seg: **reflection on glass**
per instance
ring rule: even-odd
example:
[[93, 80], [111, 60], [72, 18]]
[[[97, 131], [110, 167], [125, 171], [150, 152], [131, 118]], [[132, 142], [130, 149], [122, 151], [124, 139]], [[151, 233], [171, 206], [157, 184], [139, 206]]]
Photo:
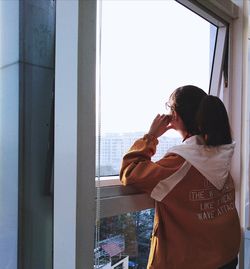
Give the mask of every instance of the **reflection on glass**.
[[[96, 112], [101, 115], [97, 122], [100, 127], [97, 142], [97, 157], [100, 161], [97, 175], [103, 176], [118, 175], [122, 156], [129, 148], [135, 139], [140, 137], [147, 132], [151, 122], [158, 113], [166, 113], [165, 104], [173, 90], [180, 86], [187, 84], [193, 84], [200, 87], [208, 93], [211, 67], [216, 37], [216, 27], [192, 12], [175, 1], [158, 1], [138, 0], [130, 1], [124, 0], [114, 1], [107, 0], [102, 1], [100, 25], [102, 34], [97, 36], [100, 45], [97, 55], [99, 66], [97, 73], [97, 85], [100, 85], [100, 93], [96, 104], [101, 103]], [[161, 158], [170, 146], [180, 143], [180, 137], [173, 131], [169, 131], [161, 140], [155, 160]]]
[[126, 269], [131, 268], [142, 269], [146, 269], [147, 261], [149, 253], [150, 243], [150, 239], [152, 230], [154, 214], [154, 209], [147, 209], [149, 210], [139, 211], [101, 219], [100, 228], [100, 238], [99, 247], [95, 249], [95, 268], [97, 269], [104, 268], [102, 269], [119, 268]]

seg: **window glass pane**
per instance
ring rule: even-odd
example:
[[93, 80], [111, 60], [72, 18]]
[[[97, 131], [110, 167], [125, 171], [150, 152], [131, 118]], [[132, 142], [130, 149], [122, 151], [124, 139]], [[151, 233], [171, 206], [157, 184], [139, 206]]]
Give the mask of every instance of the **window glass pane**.
[[[100, 26], [101, 24], [101, 35], [99, 52], [100, 60], [98, 81], [100, 86], [100, 94], [98, 102], [101, 100], [99, 123], [101, 127], [99, 135], [101, 140], [98, 155], [100, 155], [100, 176], [118, 175], [122, 156], [128, 149], [134, 140], [140, 137], [148, 131], [151, 122], [158, 113], [166, 113], [165, 104], [173, 90], [180, 86], [187, 84], [193, 84], [200, 87], [208, 92], [210, 76], [216, 33], [216, 27], [181, 5], [174, 1], [135, 1], [112, 1], [106, 0], [102, 2]], [[161, 158], [169, 147], [181, 141], [179, 136], [173, 131], [169, 131], [161, 140], [154, 160]]]
[[99, 247], [95, 249], [95, 268], [108, 268], [121, 268], [126, 269], [131, 268], [135, 268], [139, 269], [146, 268], [149, 253], [150, 243], [150, 239], [152, 230], [154, 214], [154, 208], [142, 211], [134, 212], [101, 219], [100, 226], [100, 238]]

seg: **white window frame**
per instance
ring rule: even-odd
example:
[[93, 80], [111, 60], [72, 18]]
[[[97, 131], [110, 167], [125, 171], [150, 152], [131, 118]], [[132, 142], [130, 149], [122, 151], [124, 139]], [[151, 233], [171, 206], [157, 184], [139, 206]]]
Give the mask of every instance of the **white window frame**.
[[95, 70], [96, 24], [96, 1], [56, 1], [56, 68], [55, 91], [55, 144], [54, 167], [54, 246], [53, 269], [93, 268], [93, 263], [95, 212], [95, 169]]
[[242, 236], [239, 268], [244, 268], [244, 248], [245, 238], [249, 237], [249, 231], [247, 231], [249, 224], [245, 217], [246, 215], [245, 209], [246, 203], [245, 199], [246, 195], [245, 188], [249, 181], [249, 121], [249, 103], [250, 99], [249, 92], [247, 88], [247, 67], [248, 55], [247, 50], [248, 28], [248, 1], [237, 1], [238, 8], [238, 18], [232, 21], [229, 28], [229, 76], [228, 87], [224, 87], [223, 91], [223, 95], [226, 102], [234, 138], [236, 142], [236, 146], [232, 161], [231, 172], [236, 185], [236, 204], [241, 220]]
[[[54, 228], [54, 269], [78, 268], [85, 269], [93, 268], [94, 229], [95, 223], [95, 150], [95, 96], [96, 10], [96, 1], [76, 1], [57, 1], [56, 34], [56, 79], [55, 102], [55, 145]], [[223, 26], [218, 18], [222, 18], [229, 26], [229, 78], [228, 86], [223, 89], [223, 97], [225, 98], [237, 145], [231, 172], [237, 183], [237, 191], [238, 197], [242, 197], [243, 192], [241, 188], [248, 174], [249, 149], [244, 146], [247, 145], [249, 132], [248, 127], [242, 120], [248, 119], [248, 107], [247, 102], [249, 98], [243, 78], [244, 72], [243, 58], [240, 54], [243, 49], [242, 43], [243, 19], [244, 1], [240, 1], [240, 10], [230, 1], [177, 0], [182, 4], [220, 27], [217, 38], [221, 43], [216, 46], [218, 58], [214, 62], [214, 73], [219, 74], [216, 79], [212, 78], [211, 88], [216, 89], [210, 93], [218, 95], [221, 84], [221, 68], [223, 60], [226, 36]], [[101, 217], [105, 217], [153, 207], [154, 203], [147, 195], [137, 192], [131, 187], [118, 186], [109, 186], [101, 188]], [[244, 200], [239, 198], [237, 204], [242, 219], [244, 219]], [[239, 267], [243, 268], [242, 260]], [[237, 66], [237, 72], [233, 67]]]

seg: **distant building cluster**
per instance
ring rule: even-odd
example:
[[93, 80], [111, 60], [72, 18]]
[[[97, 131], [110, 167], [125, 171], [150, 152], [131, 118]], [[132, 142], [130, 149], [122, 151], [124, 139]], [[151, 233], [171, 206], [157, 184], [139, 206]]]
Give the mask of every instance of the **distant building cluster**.
[[[98, 165], [98, 159], [100, 162], [100, 175], [105, 176], [118, 175], [123, 155], [125, 154], [134, 142], [137, 139], [143, 136], [145, 134], [141, 132], [136, 132], [134, 133], [107, 133], [100, 137], [100, 142], [101, 140], [99, 152], [97, 147], [97, 167]], [[181, 138], [177, 137], [170, 137], [162, 136], [159, 140], [159, 144], [157, 147], [157, 151], [153, 159], [155, 161], [161, 158], [165, 155], [167, 150], [172, 147], [181, 143]]]

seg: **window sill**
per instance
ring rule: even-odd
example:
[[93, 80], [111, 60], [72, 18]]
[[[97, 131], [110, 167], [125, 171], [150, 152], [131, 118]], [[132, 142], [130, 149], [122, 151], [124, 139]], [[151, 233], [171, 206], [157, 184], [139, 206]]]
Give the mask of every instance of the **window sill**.
[[96, 187], [100, 186], [100, 206], [101, 218], [113, 216], [118, 215], [125, 213], [138, 211], [148, 209], [154, 207], [154, 200], [149, 197], [149, 195], [138, 190], [131, 186], [123, 186], [120, 181], [118, 177], [110, 177], [96, 182]]
[[131, 195], [135, 195], [144, 193], [141, 191], [139, 191], [132, 186], [123, 186], [118, 177], [119, 176], [115, 176], [111, 177], [106, 177], [102, 179], [99, 181], [96, 180], [96, 187], [100, 187], [100, 198], [107, 198], [120, 196]]

